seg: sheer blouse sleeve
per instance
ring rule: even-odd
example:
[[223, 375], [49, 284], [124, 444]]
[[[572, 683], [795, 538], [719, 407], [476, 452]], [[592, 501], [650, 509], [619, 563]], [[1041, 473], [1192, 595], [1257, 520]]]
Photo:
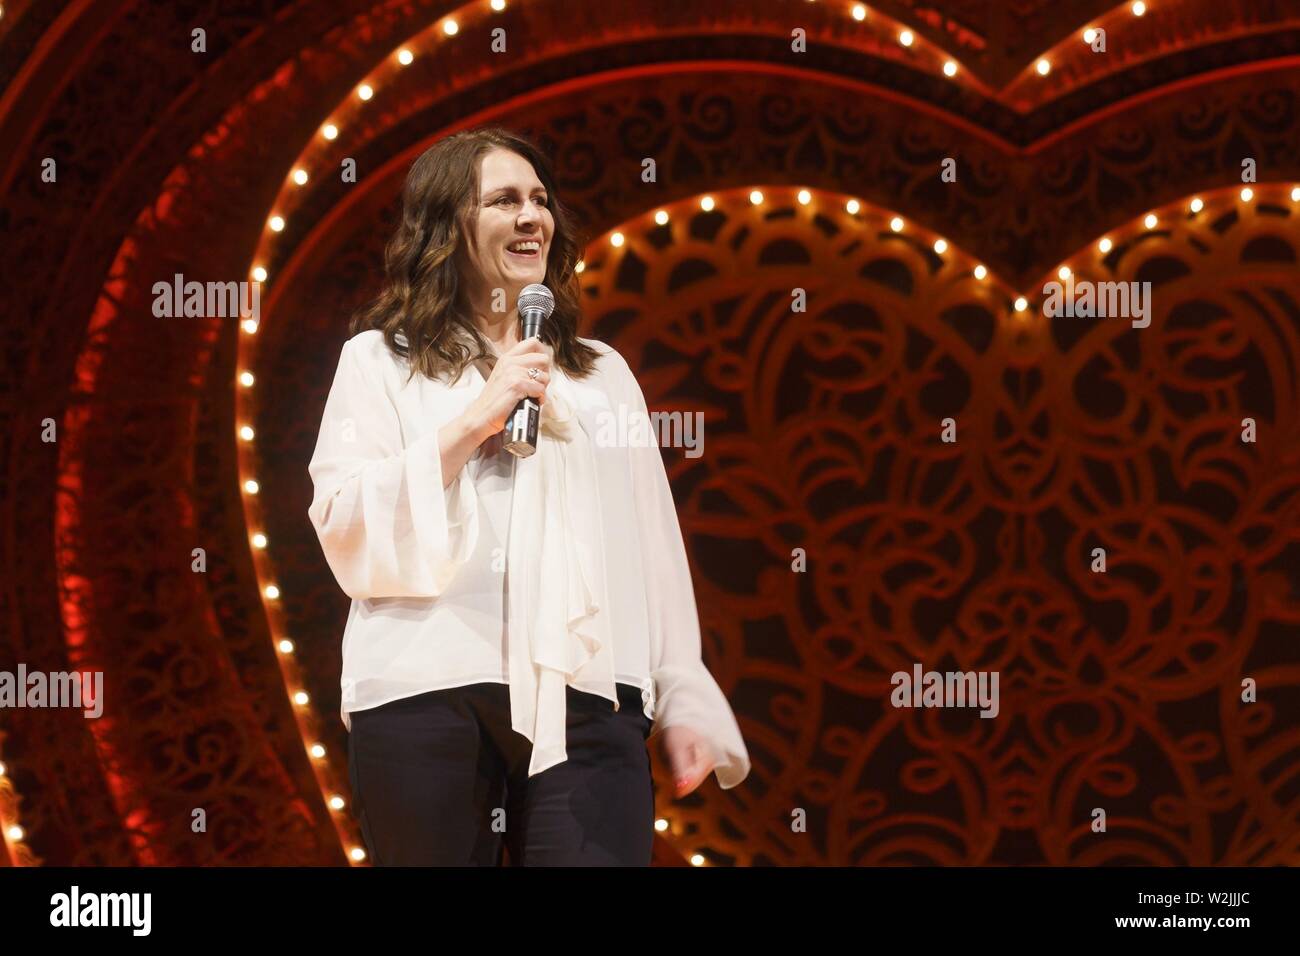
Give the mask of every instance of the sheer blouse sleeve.
[[[706, 738], [712, 748], [717, 779], [723, 790], [738, 785], [750, 771], [750, 760], [736, 720], [727, 699], [702, 660], [701, 635], [692, 579], [675, 505], [660, 449], [654, 442], [638, 446], [630, 442], [632, 485], [650, 628], [651, 676], [655, 683], [656, 703], [653, 734], [674, 725], [687, 725]], [[626, 362], [614, 352], [619, 370], [614, 374], [630, 417], [648, 414], [644, 394]]]
[[474, 550], [478, 535], [478, 506], [473, 484], [463, 470], [444, 490], [437, 427], [405, 445], [398, 411], [387, 391], [375, 350], [387, 348], [380, 337], [361, 334], [345, 343], [328, 397], [309, 471], [315, 489], [308, 513], [327, 561], [342, 590], [355, 600], [398, 597], [436, 598], [443, 593]]

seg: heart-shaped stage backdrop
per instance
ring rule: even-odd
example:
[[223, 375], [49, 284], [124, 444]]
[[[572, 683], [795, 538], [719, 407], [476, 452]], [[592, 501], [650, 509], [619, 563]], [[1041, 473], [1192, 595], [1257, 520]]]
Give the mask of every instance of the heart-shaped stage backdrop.
[[[575, 19], [565, 3], [510, 4], [505, 13], [521, 55], [484, 63], [487, 23], [467, 20], [457, 38], [435, 29], [447, 6], [415, 2], [408, 11], [343, 0], [335, 4], [285, 3], [274, 23], [234, 20], [210, 63], [156, 49], [164, 64], [122, 56], [132, 39], [191, 29], [182, 9], [123, 14], [79, 60], [70, 32], [49, 50], [81, 65], [57, 84], [51, 60], [15, 81], [44, 86], [28, 99], [22, 162], [59, 154], [78, 171], [58, 204], [29, 176], [10, 176], [12, 261], [24, 263], [7, 321], [14, 440], [7, 507], [14, 660], [104, 668], [112, 720], [16, 713], [3, 748], [34, 852], [48, 862], [343, 863], [360, 839], [347, 811], [338, 645], [347, 608], [307, 520], [309, 458], [350, 312], [375, 290], [405, 170], [432, 139], [458, 126], [501, 123], [534, 138], [555, 158], [559, 193], [587, 228], [583, 334], [612, 343], [636, 371], [651, 409], [702, 416], [703, 455], [664, 449], [696, 582], [706, 663], [732, 701], [754, 765], [743, 786], [672, 801], [660, 776], [661, 857], [741, 864], [1300, 863], [1300, 802], [1295, 795], [1300, 549], [1300, 18], [1247, 0], [1131, 5], [1047, 2], [870, 5], [712, 2], [705, 23], [696, 4], [606, 3]], [[157, 280], [245, 278], [255, 266], [267, 280], [256, 332], [222, 319], [156, 321], [149, 310]], [[892, 706], [895, 673], [998, 671], [998, 714]], [[1049, 282], [1077, 289], [1113, 281], [1149, 291], [1142, 318], [1044, 315]], [[200, 842], [188, 822], [199, 805], [220, 825]], [[1101, 25], [1110, 46], [1098, 55], [1079, 35]], [[58, 446], [41, 444], [36, 423], [58, 419]], [[193, 548], [206, 549], [206, 574], [192, 572]]]

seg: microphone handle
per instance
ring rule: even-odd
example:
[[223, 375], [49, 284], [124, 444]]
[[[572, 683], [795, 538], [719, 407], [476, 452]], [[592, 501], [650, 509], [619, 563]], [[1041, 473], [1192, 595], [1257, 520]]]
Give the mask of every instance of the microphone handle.
[[527, 309], [521, 319], [521, 339], [526, 339], [530, 337], [539, 337], [540, 335], [542, 320], [542, 312], [538, 309]]
[[[535, 453], [540, 417], [540, 404], [531, 397], [525, 397], [519, 401], [506, 423], [506, 434], [503, 448], [518, 457], [525, 458]], [[539, 309], [528, 309], [521, 318], [522, 338], [539, 337], [543, 315]]]

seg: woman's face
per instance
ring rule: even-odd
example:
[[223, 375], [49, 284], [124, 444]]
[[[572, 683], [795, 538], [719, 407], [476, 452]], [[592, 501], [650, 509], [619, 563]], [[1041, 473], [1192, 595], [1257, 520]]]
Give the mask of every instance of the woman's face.
[[[554, 220], [548, 205], [551, 200], [529, 161], [513, 151], [496, 148], [482, 156], [480, 171], [480, 195], [477, 207], [477, 242], [468, 237], [467, 253], [480, 294], [491, 297], [498, 288], [504, 290], [507, 312], [516, 306], [518, 295], [524, 286], [544, 281], [548, 253], [554, 229]], [[534, 244], [516, 252], [518, 244], [528, 240]]]

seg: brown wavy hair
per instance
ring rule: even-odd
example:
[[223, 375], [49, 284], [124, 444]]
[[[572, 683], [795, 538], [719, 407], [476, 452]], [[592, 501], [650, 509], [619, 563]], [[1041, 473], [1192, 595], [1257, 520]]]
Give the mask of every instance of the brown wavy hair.
[[[379, 295], [351, 318], [350, 335], [379, 328], [390, 350], [409, 363], [411, 378], [417, 371], [433, 379], [447, 372], [454, 383], [469, 363], [480, 360], [494, 365], [495, 352], [475, 324], [458, 263], [458, 251], [476, 236], [474, 215], [480, 196], [480, 158], [495, 147], [513, 151], [529, 161], [546, 189], [554, 226], [544, 281], [555, 298], [555, 309], [542, 326], [541, 340], [553, 348], [553, 362], [573, 377], [583, 378], [593, 369], [599, 352], [577, 339], [577, 327], [581, 317], [580, 288], [575, 270], [581, 247], [570, 212], [560, 202], [549, 160], [534, 144], [502, 127], [484, 127], [450, 134], [425, 151], [411, 166], [402, 194], [401, 222], [385, 250], [385, 282]], [[396, 338], [401, 332], [405, 346]]]

